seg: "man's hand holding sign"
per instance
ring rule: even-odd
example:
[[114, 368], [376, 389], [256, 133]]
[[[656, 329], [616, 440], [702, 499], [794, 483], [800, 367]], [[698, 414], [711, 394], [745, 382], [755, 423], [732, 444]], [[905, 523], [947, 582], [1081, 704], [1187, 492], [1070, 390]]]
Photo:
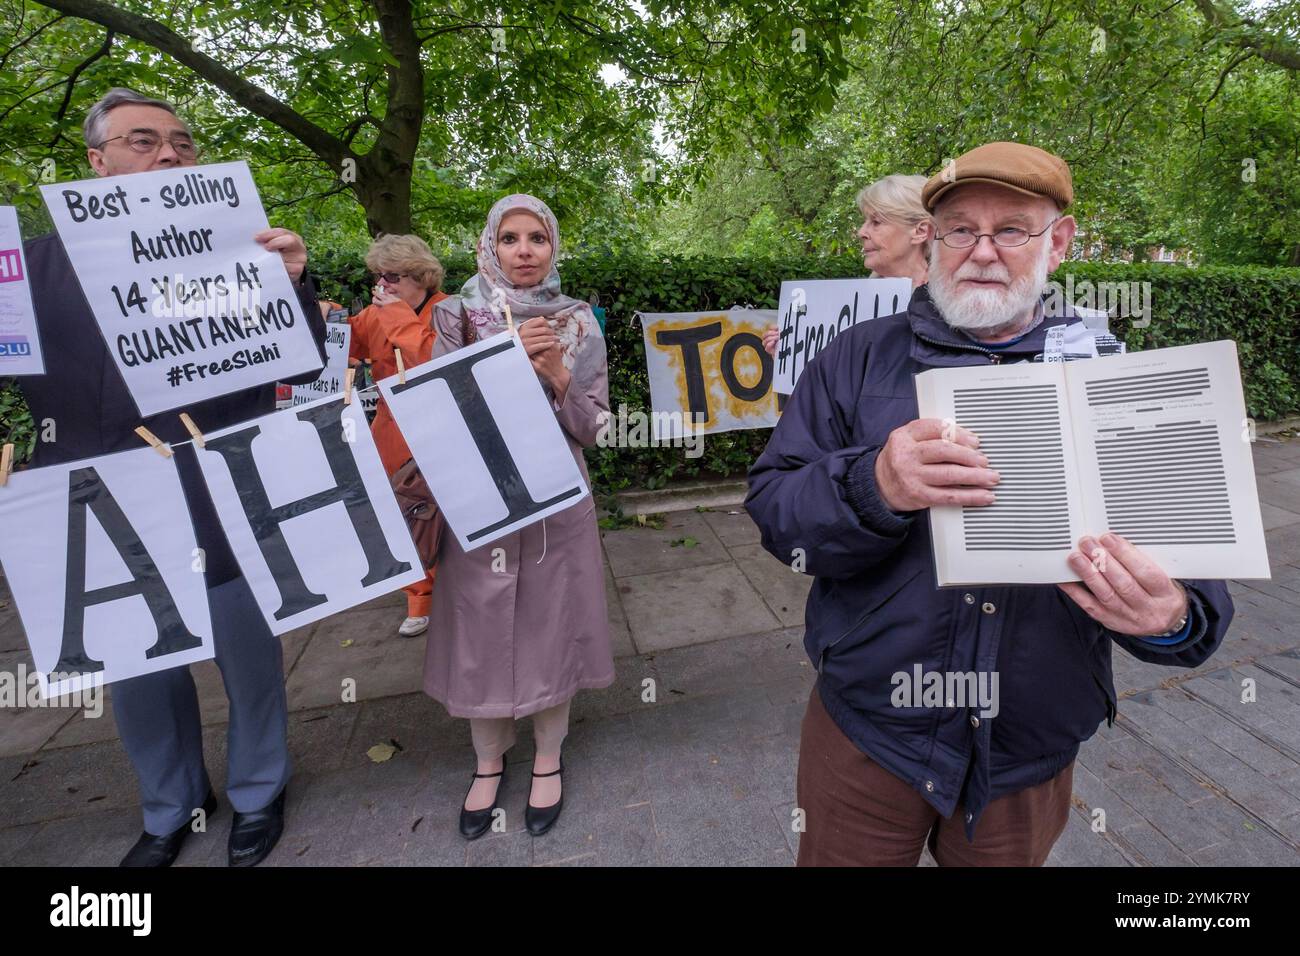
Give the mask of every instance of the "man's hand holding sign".
[[300, 282], [305, 271], [308, 255], [304, 240], [296, 233], [283, 227], [274, 227], [258, 231], [252, 236], [253, 240], [259, 243], [268, 251], [278, 253], [289, 277], [295, 284]]

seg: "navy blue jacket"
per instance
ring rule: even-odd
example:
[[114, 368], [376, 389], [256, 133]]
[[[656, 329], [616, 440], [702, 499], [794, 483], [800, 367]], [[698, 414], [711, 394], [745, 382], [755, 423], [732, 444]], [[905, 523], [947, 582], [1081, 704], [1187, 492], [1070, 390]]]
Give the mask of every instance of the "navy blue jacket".
[[[190, 438], [178, 415], [187, 411], [202, 430], [215, 431], [275, 411], [275, 383], [269, 383], [215, 397], [184, 407], [142, 418], [112, 357], [91, 308], [78, 283], [63, 244], [55, 233], [27, 241], [25, 252], [46, 374], [18, 379], [38, 433], [32, 466], [65, 463], [145, 446], [133, 429], [142, 424], [164, 442], [188, 442]], [[197, 543], [205, 552], [205, 582], [211, 589], [240, 575], [190, 445], [175, 448], [176, 462], [195, 530]], [[296, 291], [324, 365], [326, 331], [310, 276], [305, 271]], [[286, 379], [289, 384], [307, 384], [319, 377], [320, 369]], [[46, 421], [54, 423], [54, 441], [41, 440]]]
[[[818, 673], [818, 690], [832, 720], [861, 751], [914, 788], [946, 818], [963, 805], [968, 838], [989, 801], [1049, 780], [1075, 759], [1080, 743], [1093, 735], [1102, 719], [1114, 720], [1117, 699], [1111, 672], [1111, 641], [1143, 661], [1186, 667], [1198, 666], [1218, 648], [1234, 611], [1224, 581], [1182, 581], [1191, 601], [1186, 639], [1163, 645], [1112, 632], [1090, 617], [1054, 585], [937, 588], [928, 519], [923, 511], [900, 513], [890, 510], [878, 495], [874, 475], [876, 457], [892, 430], [919, 416], [913, 376], [929, 368], [1040, 359], [1048, 326], [1082, 321], [1070, 310], [1048, 319], [1017, 343], [995, 353], [947, 326], [921, 286], [914, 294], [907, 312], [859, 324], [838, 335], [806, 368], [767, 446], [751, 470], [746, 508], [761, 530], [763, 547], [787, 564], [802, 560], [802, 569], [816, 577], [807, 602], [805, 648]], [[998, 672], [999, 710], [995, 717], [979, 718], [979, 707], [892, 706], [893, 674], [921, 672]]]

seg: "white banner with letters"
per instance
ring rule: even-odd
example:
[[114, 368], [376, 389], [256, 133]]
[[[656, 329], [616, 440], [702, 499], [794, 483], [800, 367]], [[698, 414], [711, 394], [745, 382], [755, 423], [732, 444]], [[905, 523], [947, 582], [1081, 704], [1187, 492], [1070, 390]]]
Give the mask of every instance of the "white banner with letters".
[[271, 631], [279, 635], [422, 579], [426, 576], [355, 394], [348, 406], [341, 395], [290, 408], [203, 436], [204, 447], [195, 449], [225, 534]]
[[214, 653], [203, 565], [174, 460], [144, 447], [135, 450], [14, 473], [0, 492], [0, 558], [26, 634], [45, 697], [56, 696], [212, 658]]
[[773, 310], [733, 309], [722, 312], [640, 313], [652, 405], [651, 434], [655, 442], [679, 438], [692, 433], [706, 434], [774, 426], [779, 418], [777, 398], [773, 388], [773, 362], [761, 343], [766, 330], [777, 323]]
[[911, 295], [911, 280], [906, 278], [864, 278], [827, 280], [792, 280], [782, 282], [777, 312], [779, 316], [777, 349], [775, 359], [774, 389], [781, 394], [791, 394], [799, 377], [810, 361], [840, 333], [861, 322], [906, 311]]
[[407, 370], [404, 385], [394, 376], [379, 381], [379, 388], [450, 528], [465, 552], [481, 546], [580, 502], [589, 492], [551, 405], [516, 334], [501, 333]]

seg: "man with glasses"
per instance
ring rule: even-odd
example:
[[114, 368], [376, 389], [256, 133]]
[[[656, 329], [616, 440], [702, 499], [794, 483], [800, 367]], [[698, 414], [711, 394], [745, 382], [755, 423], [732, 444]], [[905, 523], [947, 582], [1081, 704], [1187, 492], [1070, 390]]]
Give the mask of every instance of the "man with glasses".
[[[285, 793], [290, 767], [286, 738], [287, 712], [280, 641], [269, 631], [221, 530], [190, 445], [177, 446], [175, 457], [200, 546], [214, 632], [215, 654], [229, 702], [227, 795], [234, 810], [228, 842], [227, 861], [234, 866], [253, 866], [268, 854], [282, 833]], [[142, 447], [134, 428], [142, 424], [165, 442], [186, 442], [189, 437], [178, 417], [184, 411], [204, 430], [213, 431], [274, 411], [274, 382], [142, 419], [113, 361], [57, 234], [28, 241], [25, 248], [47, 373], [20, 381], [37, 426], [52, 422], [54, 440], [36, 444], [33, 462], [38, 467]], [[199, 702], [190, 670], [182, 666], [114, 683], [109, 689], [116, 725], [140, 783], [145, 830], [122, 861], [123, 866], [167, 866], [174, 861], [188, 833], [205, 828], [217, 805], [204, 764]], [[110, 176], [195, 165], [198, 151], [189, 130], [169, 103], [116, 87], [90, 108], [83, 129], [89, 163], [97, 175]], [[325, 329], [306, 267], [307, 251], [301, 237], [286, 229], [270, 228], [252, 237], [282, 258], [324, 362]], [[315, 381], [318, 370], [290, 380], [295, 385]]]
[[[972, 433], [936, 419], [919, 419], [913, 377], [927, 368], [1041, 360], [1048, 328], [1082, 321], [1069, 305], [1060, 316], [1045, 316], [1042, 298], [1048, 275], [1066, 256], [1074, 233], [1072, 177], [1065, 161], [1040, 149], [1015, 143], [989, 143], [969, 151], [927, 182], [921, 196], [935, 223], [927, 285], [916, 289], [906, 312], [855, 326], [817, 356], [802, 376], [765, 451], [751, 470], [747, 506], [770, 553], [816, 576], [807, 607], [805, 647], [819, 674], [802, 727], [796, 800], [804, 825], [799, 848], [799, 865], [915, 865], [926, 844], [939, 865], [1041, 865], [1065, 827], [1071, 803], [1073, 766], [1080, 744], [1116, 713], [1110, 643], [1147, 662], [1194, 668], [1215, 652], [1232, 618], [1233, 606], [1223, 581], [1173, 581], [1141, 550], [1115, 534], [1082, 538], [1068, 560], [1082, 581], [1057, 585], [936, 589], [927, 507], [990, 505], [999, 480]], [[966, 674], [994, 692], [992, 703], [898, 694], [901, 677], [934, 688], [934, 679]]]

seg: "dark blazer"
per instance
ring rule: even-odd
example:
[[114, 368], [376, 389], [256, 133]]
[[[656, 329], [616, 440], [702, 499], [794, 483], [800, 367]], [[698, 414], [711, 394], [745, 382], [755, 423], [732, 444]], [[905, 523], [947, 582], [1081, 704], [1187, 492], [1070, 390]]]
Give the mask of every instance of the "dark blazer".
[[[274, 411], [275, 383], [239, 391], [142, 419], [110, 353], [58, 235], [52, 233], [26, 242], [25, 255], [47, 374], [18, 379], [36, 426], [38, 438], [31, 464], [38, 466], [69, 462], [141, 447], [143, 442], [133, 429], [142, 424], [165, 442], [187, 442], [190, 438], [178, 415], [187, 411], [201, 429], [214, 431]], [[190, 445], [176, 448], [175, 455], [199, 545], [205, 552], [207, 584], [209, 589], [239, 576], [239, 570], [218, 521]], [[296, 291], [324, 364], [326, 331], [311, 278], [305, 273]], [[315, 381], [320, 369], [286, 380], [294, 385]], [[53, 422], [54, 441], [39, 440], [46, 421]]]

